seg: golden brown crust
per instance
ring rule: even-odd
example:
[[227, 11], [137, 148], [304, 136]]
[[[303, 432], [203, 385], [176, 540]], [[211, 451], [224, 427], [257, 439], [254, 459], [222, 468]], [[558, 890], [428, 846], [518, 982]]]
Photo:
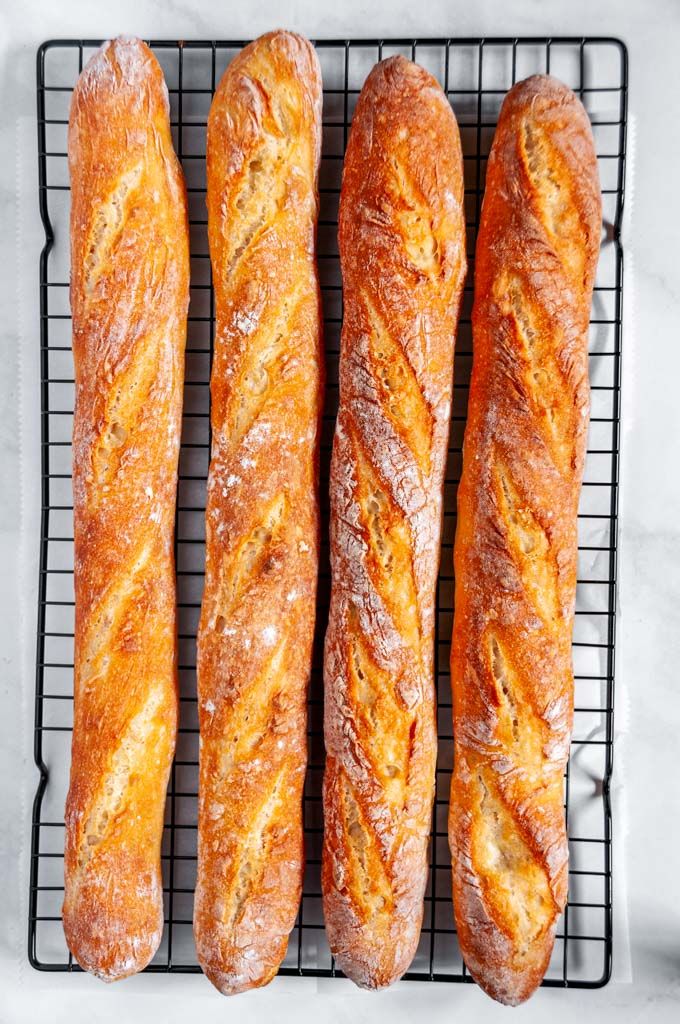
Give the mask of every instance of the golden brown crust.
[[318, 554], [317, 467], [322, 388], [320, 302], [315, 263], [317, 183], [321, 135], [321, 78], [315, 51], [303, 37], [276, 31], [249, 44], [229, 66], [215, 95], [208, 122], [208, 224], [216, 301], [217, 331], [211, 385], [212, 448], [206, 517], [206, 577], [198, 639], [200, 753], [198, 864], [194, 929], [199, 960], [208, 978], [226, 995], [268, 983], [278, 970], [298, 911], [303, 873], [302, 791], [306, 761], [306, 692], [310, 670]]
[[183, 177], [172, 148], [167, 91], [159, 64], [139, 40], [120, 39], [104, 44], [81, 74], [73, 96], [69, 129], [69, 164], [71, 180], [71, 295], [76, 393], [73, 440], [75, 622], [74, 723], [70, 787], [66, 809], [64, 928], [69, 948], [81, 966], [110, 982], [143, 969], [160, 943], [163, 921], [160, 851], [167, 781], [175, 744], [177, 705], [173, 535], [189, 272], [188, 229]]
[[478, 983], [495, 999], [514, 1006], [527, 998], [541, 981], [551, 956], [556, 922], [567, 897], [568, 855], [563, 808], [563, 773], [569, 751], [573, 697], [571, 646], [577, 567], [577, 510], [586, 449], [589, 403], [587, 342], [590, 306], [600, 238], [601, 214], [597, 165], [588, 115], [571, 91], [551, 77], [536, 76], [514, 86], [504, 102], [489, 159], [476, 255], [473, 321], [474, 351], [455, 544], [455, 609], [452, 656], [455, 756], [449, 826], [453, 865], [453, 889], [458, 935], [465, 962]]
[[332, 595], [325, 649], [325, 734], [327, 757], [324, 785], [325, 827], [322, 884], [327, 935], [338, 966], [360, 986], [379, 989], [400, 977], [412, 961], [419, 939], [428, 869], [427, 854], [434, 786], [436, 734], [433, 674], [433, 632], [443, 484], [452, 388], [454, 337], [465, 272], [462, 158], [456, 121], [441, 88], [425, 70], [398, 56], [374, 67], [358, 100], [345, 160], [340, 209], [339, 238], [344, 294], [340, 371], [340, 401], [331, 468], [331, 538]]

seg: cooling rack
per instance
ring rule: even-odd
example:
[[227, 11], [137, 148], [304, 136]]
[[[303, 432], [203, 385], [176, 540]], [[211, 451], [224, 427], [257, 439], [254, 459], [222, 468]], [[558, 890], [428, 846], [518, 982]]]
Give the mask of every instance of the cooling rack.
[[[452, 546], [471, 353], [470, 315], [474, 250], [488, 154], [502, 97], [514, 82], [536, 72], [553, 72], [582, 98], [593, 124], [602, 188], [604, 230], [590, 328], [591, 429], [579, 518], [579, 570], [573, 652], [576, 677], [574, 735], [564, 787], [571, 860], [569, 898], [543, 985], [596, 988], [609, 980], [612, 957], [612, 829], [609, 790], [612, 767], [623, 259], [620, 232], [624, 196], [627, 96], [627, 51], [616, 38], [516, 38], [317, 40], [324, 81], [323, 145], [318, 255], [323, 297], [328, 379], [323, 427], [321, 481], [322, 511], [327, 518], [328, 461], [337, 400], [337, 362], [342, 311], [336, 228], [342, 160], [357, 95], [370, 68], [379, 59], [400, 52], [426, 66], [442, 82], [460, 124], [465, 166], [465, 197], [470, 269], [455, 358], [455, 393], [445, 491], [445, 510], [436, 635], [439, 747], [430, 875], [421, 940], [408, 980], [470, 982], [458, 949], [451, 903], [446, 823], [452, 752], [449, 647], [453, 608]], [[73, 630], [73, 576], [71, 470], [73, 383], [68, 295], [68, 186], [66, 136], [70, 96], [78, 74], [100, 41], [54, 40], [41, 45], [37, 57], [39, 207], [45, 231], [39, 282], [42, 450], [40, 564], [37, 640], [34, 756], [39, 775], [33, 808], [28, 935], [29, 962], [43, 971], [77, 971], [62, 933], [64, 811], [72, 720]], [[205, 136], [207, 112], [217, 81], [244, 41], [150, 41], [169, 83], [174, 141], [187, 178], [191, 230], [192, 278], [176, 537], [179, 619], [180, 735], [169, 787], [162, 852], [166, 924], [162, 944], [148, 972], [198, 972], [191, 930], [196, 854], [197, 721], [195, 697], [195, 637], [203, 577], [205, 481], [208, 463], [208, 388], [214, 324], [205, 204]], [[327, 540], [324, 529], [317, 625], [309, 703], [309, 762], [304, 799], [306, 866], [303, 901], [280, 974], [325, 977], [337, 975], [325, 938], [320, 900], [321, 780], [323, 768], [321, 659], [329, 587]]]

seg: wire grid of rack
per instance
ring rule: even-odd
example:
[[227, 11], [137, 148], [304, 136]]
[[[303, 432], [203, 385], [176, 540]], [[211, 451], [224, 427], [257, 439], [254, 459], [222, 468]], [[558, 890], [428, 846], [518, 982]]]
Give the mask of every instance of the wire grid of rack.
[[[337, 398], [337, 363], [342, 306], [336, 227], [342, 160], [357, 95], [370, 68], [378, 60], [398, 51], [426, 66], [439, 78], [458, 116], [465, 162], [465, 196], [470, 270], [457, 343], [453, 413], [445, 492], [445, 511], [436, 634], [440, 740], [430, 871], [421, 941], [407, 979], [456, 982], [470, 981], [458, 949], [452, 912], [446, 822], [452, 755], [450, 680], [448, 668], [453, 596], [452, 547], [471, 352], [470, 314], [475, 241], [483, 191], [486, 160], [503, 95], [514, 82], [533, 73], [552, 72], [577, 91], [592, 119], [601, 177], [604, 219], [603, 245], [596, 283], [590, 334], [592, 420], [579, 523], [579, 578], [574, 638], [575, 724], [570, 763], [565, 778], [565, 805], [570, 843], [570, 895], [544, 985], [596, 988], [608, 982], [612, 957], [612, 890], [610, 780], [612, 768], [622, 285], [621, 223], [624, 192], [627, 95], [627, 52], [622, 42], [607, 38], [322, 40], [316, 43], [324, 76], [324, 119], [318, 257], [323, 296], [328, 379], [322, 442], [321, 501], [326, 517], [328, 465]], [[67, 782], [72, 714], [73, 622], [72, 504], [70, 474], [73, 385], [68, 298], [68, 188], [66, 134], [70, 96], [78, 74], [99, 40], [53, 40], [39, 47], [37, 63], [39, 199], [46, 240], [40, 263], [42, 506], [35, 713], [35, 761], [40, 773], [33, 809], [29, 915], [29, 960], [34, 967], [46, 971], [79, 971], [65, 946], [60, 917], [63, 888], [63, 807]], [[209, 380], [214, 322], [205, 208], [205, 129], [210, 100], [223, 70], [245, 42], [150, 41], [169, 83], [174, 141], [187, 178], [191, 231], [192, 276], [176, 538], [179, 618], [180, 735], [168, 793], [163, 849], [166, 926], [162, 944], [148, 971], [198, 972], [191, 930], [196, 851], [197, 724], [195, 694], [195, 638], [203, 571], [203, 521], [209, 438]], [[322, 822], [320, 786], [323, 767], [321, 658], [329, 580], [327, 541], [324, 529], [316, 634], [309, 702], [309, 765], [303, 801], [307, 856], [303, 899], [281, 974], [331, 976], [337, 974], [324, 936], [319, 880]]]

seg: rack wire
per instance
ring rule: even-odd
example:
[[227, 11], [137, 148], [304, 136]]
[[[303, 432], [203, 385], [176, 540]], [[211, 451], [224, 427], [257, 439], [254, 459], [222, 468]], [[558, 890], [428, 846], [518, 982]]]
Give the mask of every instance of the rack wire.
[[[342, 305], [336, 238], [337, 210], [343, 156], [356, 97], [373, 63], [397, 51], [428, 67], [440, 80], [458, 116], [465, 162], [465, 196], [470, 270], [457, 344], [453, 414], [444, 501], [445, 511], [436, 631], [439, 716], [439, 755], [429, 883], [420, 945], [407, 980], [470, 982], [458, 949], [452, 912], [446, 823], [452, 751], [449, 651], [453, 607], [452, 545], [471, 354], [470, 314], [474, 252], [488, 154], [502, 98], [512, 83], [533, 73], [553, 72], [579, 94], [592, 120], [602, 185], [604, 232], [589, 336], [593, 415], [579, 519], [579, 576], [574, 637], [575, 728], [564, 790], [570, 849], [570, 893], [544, 986], [596, 988], [609, 981], [612, 958], [612, 828], [609, 792], [612, 769], [623, 261], [620, 233], [624, 196], [627, 102], [627, 50], [616, 38], [513, 38], [317, 40], [324, 79], [324, 119], [318, 257], [323, 296], [328, 381], [322, 443], [321, 501], [326, 518], [329, 452], [337, 402], [337, 364]], [[77, 971], [62, 933], [64, 809], [72, 721], [73, 613], [71, 450], [73, 384], [68, 297], [68, 186], [66, 136], [70, 96], [78, 74], [100, 40], [53, 40], [42, 44], [37, 55], [39, 205], [46, 238], [40, 261], [41, 448], [42, 452], [40, 562], [36, 673], [34, 756], [39, 775], [33, 808], [28, 941], [29, 963], [43, 971]], [[163, 942], [148, 972], [199, 972], [191, 932], [196, 853], [197, 724], [195, 686], [195, 637], [203, 574], [203, 522], [209, 441], [208, 390], [214, 323], [205, 208], [205, 128], [211, 98], [223, 70], [245, 41], [158, 41], [150, 41], [168, 80], [174, 141], [187, 178], [191, 232], [192, 278], [176, 538], [179, 621], [180, 733], [169, 787], [162, 853], [166, 924]], [[306, 867], [303, 901], [280, 974], [325, 977], [338, 975], [324, 936], [320, 894], [322, 735], [322, 639], [328, 602], [328, 551], [324, 529], [317, 623], [309, 701], [309, 764], [304, 796]]]

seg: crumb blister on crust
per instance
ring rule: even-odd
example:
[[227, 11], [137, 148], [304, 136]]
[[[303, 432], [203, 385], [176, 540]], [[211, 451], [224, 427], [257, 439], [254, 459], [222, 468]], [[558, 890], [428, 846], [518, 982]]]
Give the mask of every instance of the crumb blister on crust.
[[434, 609], [442, 509], [442, 491], [452, 394], [454, 338], [466, 267], [462, 159], [456, 121], [443, 92], [429, 73], [400, 56], [379, 63], [369, 76], [356, 106], [345, 160], [339, 218], [339, 237], [344, 303], [340, 364], [340, 403], [332, 452], [330, 542], [332, 586], [324, 665], [326, 765], [323, 794], [325, 825], [322, 867], [324, 914], [331, 950], [339, 967], [361, 987], [382, 988], [402, 976], [413, 959], [420, 935], [435, 774], [436, 732], [433, 668]]
[[70, 950], [80, 965], [108, 982], [139, 971], [150, 961], [162, 938], [163, 912], [160, 852], [167, 782], [175, 744], [177, 712], [174, 555], [173, 541], [189, 278], [188, 228], [184, 180], [172, 147], [167, 90], [156, 58], [139, 39], [119, 39], [102, 45], [81, 74], [72, 99], [68, 145], [71, 186], [71, 297], [76, 398], [73, 435], [75, 633], [72, 762], [66, 813], [64, 928]]
[[231, 62], [216, 91], [208, 121], [207, 160], [208, 228], [216, 303], [216, 339], [211, 384], [212, 446], [206, 514], [206, 575], [197, 646], [200, 737], [198, 867], [194, 915], [194, 933], [199, 961], [209, 980], [226, 995], [267, 984], [279, 969], [298, 910], [304, 869], [302, 795], [306, 762], [306, 702], [315, 614], [318, 553], [318, 452], [323, 380], [320, 297], [315, 261], [322, 100], [320, 68], [313, 46], [300, 36], [278, 30], [251, 43]]
[[455, 750], [449, 823], [457, 933], [466, 965], [479, 984], [496, 1000], [516, 1006], [539, 985], [551, 957], [556, 924], [567, 897], [568, 853], [563, 807], [563, 774], [569, 752], [573, 699], [571, 644], [577, 571], [577, 511], [586, 450], [589, 408], [588, 325], [601, 228], [601, 209], [596, 157], [588, 116], [572, 92], [552, 77], [536, 76], [516, 85], [504, 100], [489, 159], [476, 255], [473, 324], [474, 351], [455, 542], [455, 611], [451, 661]]

